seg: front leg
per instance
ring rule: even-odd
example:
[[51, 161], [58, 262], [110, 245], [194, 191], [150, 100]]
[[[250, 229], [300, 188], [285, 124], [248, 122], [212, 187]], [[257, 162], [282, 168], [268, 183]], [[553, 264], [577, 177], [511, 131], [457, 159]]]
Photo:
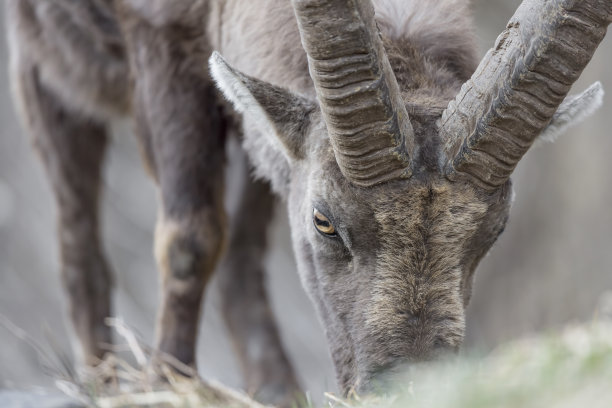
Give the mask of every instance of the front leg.
[[[148, 167], [158, 184], [161, 204], [155, 237], [155, 255], [161, 275], [162, 297], [158, 318], [156, 345], [159, 351], [173, 356], [185, 364], [195, 367], [195, 352], [201, 305], [205, 286], [215, 267], [223, 246], [225, 235], [225, 218], [223, 202], [224, 149], [225, 135], [224, 123], [217, 106], [217, 99], [213, 84], [205, 70], [208, 51], [203, 36], [202, 17], [198, 18], [197, 11], [190, 10], [191, 15], [167, 25], [154, 24], [131, 8], [128, 0], [118, 8], [129, 51], [134, 81], [134, 106], [137, 130]], [[171, 9], [173, 2], [168, 2]]]
[[218, 276], [221, 293], [221, 308], [241, 369], [246, 381], [247, 392], [262, 402], [284, 407], [292, 406], [300, 396], [300, 388], [292, 365], [284, 349], [268, 297], [263, 261], [267, 245], [267, 231], [274, 212], [274, 199], [267, 184], [259, 181], [250, 180], [249, 168], [245, 166], [244, 172], [245, 184], [239, 198], [239, 204], [230, 219], [228, 248], [219, 269]]

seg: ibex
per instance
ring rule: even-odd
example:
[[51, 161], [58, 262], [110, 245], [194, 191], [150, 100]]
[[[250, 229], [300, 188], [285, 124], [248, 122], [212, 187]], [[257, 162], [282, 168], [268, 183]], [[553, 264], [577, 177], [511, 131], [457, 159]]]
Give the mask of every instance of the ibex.
[[[475, 268], [504, 229], [512, 198], [510, 174], [536, 139], [553, 137], [573, 120], [585, 116], [600, 103], [602, 92], [598, 84], [578, 97], [563, 100], [603, 38], [612, 17], [612, 0], [525, 0], [478, 67], [467, 1], [333, 0], [7, 0], [13, 84], [23, 115], [51, 180], [58, 205], [62, 275], [70, 300], [72, 318], [89, 364], [101, 359], [112, 336], [103, 319], [111, 314], [109, 269], [100, 247], [98, 207], [100, 172], [108, 137], [105, 125], [117, 116], [132, 115], [147, 167], [159, 189], [160, 207], [154, 251], [163, 280], [156, 348], [194, 366], [194, 349], [202, 293], [224, 247], [230, 252], [222, 275], [225, 316], [250, 390], [266, 401], [287, 397], [299, 387], [281, 344], [264, 292], [261, 258], [273, 200], [265, 184], [256, 182], [246, 185], [241, 206], [228, 228], [222, 202], [225, 135], [240, 133], [257, 177], [266, 181], [287, 204], [300, 277], [323, 322], [341, 390], [369, 390], [379, 377], [405, 364], [430, 359], [460, 347]], [[211, 75], [239, 114], [232, 111], [217, 94]]]

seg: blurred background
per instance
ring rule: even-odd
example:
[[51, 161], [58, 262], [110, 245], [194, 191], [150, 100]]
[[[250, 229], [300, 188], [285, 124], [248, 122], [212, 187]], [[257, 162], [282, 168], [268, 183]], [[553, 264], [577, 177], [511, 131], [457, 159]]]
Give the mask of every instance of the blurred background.
[[[604, 100], [604, 106], [584, 123], [573, 128], [556, 142], [529, 151], [513, 176], [516, 196], [507, 230], [478, 269], [474, 296], [469, 307], [466, 349], [486, 351], [504, 341], [538, 331], [548, 330], [573, 321], [587, 321], [596, 318], [598, 300], [603, 292], [612, 289], [612, 136], [612, 39], [610, 35], [602, 44], [573, 90], [579, 92], [596, 80], [601, 80], [609, 95]], [[19, 126], [10, 98], [6, 63], [7, 57], [3, 10], [0, 6], [0, 206], [0, 313], [43, 344], [53, 341], [66, 355], [71, 355], [72, 332], [66, 315], [67, 305], [62, 295], [55, 235], [55, 205], [42, 168], [30, 147], [28, 138]], [[154, 186], [143, 171], [129, 122], [116, 126], [114, 144], [108, 158], [103, 205], [105, 248], [116, 273], [115, 310], [151, 344], [152, 340], [158, 295], [158, 278], [152, 255], [152, 240], [156, 211]], [[313, 396], [335, 388], [333, 371], [322, 330], [311, 306], [300, 286], [292, 253], [285, 211], [280, 205], [271, 230], [270, 249], [266, 262], [270, 273], [269, 286], [284, 340], [303, 383]], [[216, 379], [230, 386], [241, 386], [238, 370], [219, 312], [214, 280], [208, 288], [199, 341], [199, 368], [204, 377]], [[50, 386], [53, 380], [42, 371], [34, 349], [0, 325], [0, 387]], [[474, 0], [473, 5], [481, 55], [491, 46], [520, 2], [516, 0]], [[233, 201], [230, 187], [228, 205]]]

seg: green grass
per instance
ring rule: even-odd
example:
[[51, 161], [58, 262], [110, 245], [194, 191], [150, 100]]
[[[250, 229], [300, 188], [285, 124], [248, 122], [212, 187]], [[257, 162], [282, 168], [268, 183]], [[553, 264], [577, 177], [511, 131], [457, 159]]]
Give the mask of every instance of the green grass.
[[424, 367], [406, 374], [400, 386], [386, 396], [361, 398], [356, 396], [348, 400], [332, 399], [328, 405], [332, 407], [358, 408], [365, 407], [390, 408], [402, 407], [427, 408], [450, 407], [454, 408], [515, 407], [525, 408], [534, 407], [583, 408], [612, 407], [612, 322], [599, 322], [583, 326], [569, 327], [560, 333], [544, 335], [510, 343], [499, 348], [488, 356], [480, 359], [460, 358], [453, 362]]

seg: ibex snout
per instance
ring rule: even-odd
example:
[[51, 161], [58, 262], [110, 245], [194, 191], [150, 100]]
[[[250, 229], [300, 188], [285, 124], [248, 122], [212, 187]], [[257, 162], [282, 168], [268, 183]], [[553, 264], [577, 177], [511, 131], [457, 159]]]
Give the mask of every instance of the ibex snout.
[[459, 349], [459, 344], [457, 344], [439, 339], [438, 339], [410, 353], [412, 355], [401, 358], [394, 357], [387, 363], [381, 366], [373, 367], [363, 375], [358, 382], [356, 391], [363, 394], [374, 393], [384, 393], [399, 387], [404, 387], [412, 380], [418, 377], [421, 372], [429, 367], [432, 361], [441, 362], [456, 355]]

